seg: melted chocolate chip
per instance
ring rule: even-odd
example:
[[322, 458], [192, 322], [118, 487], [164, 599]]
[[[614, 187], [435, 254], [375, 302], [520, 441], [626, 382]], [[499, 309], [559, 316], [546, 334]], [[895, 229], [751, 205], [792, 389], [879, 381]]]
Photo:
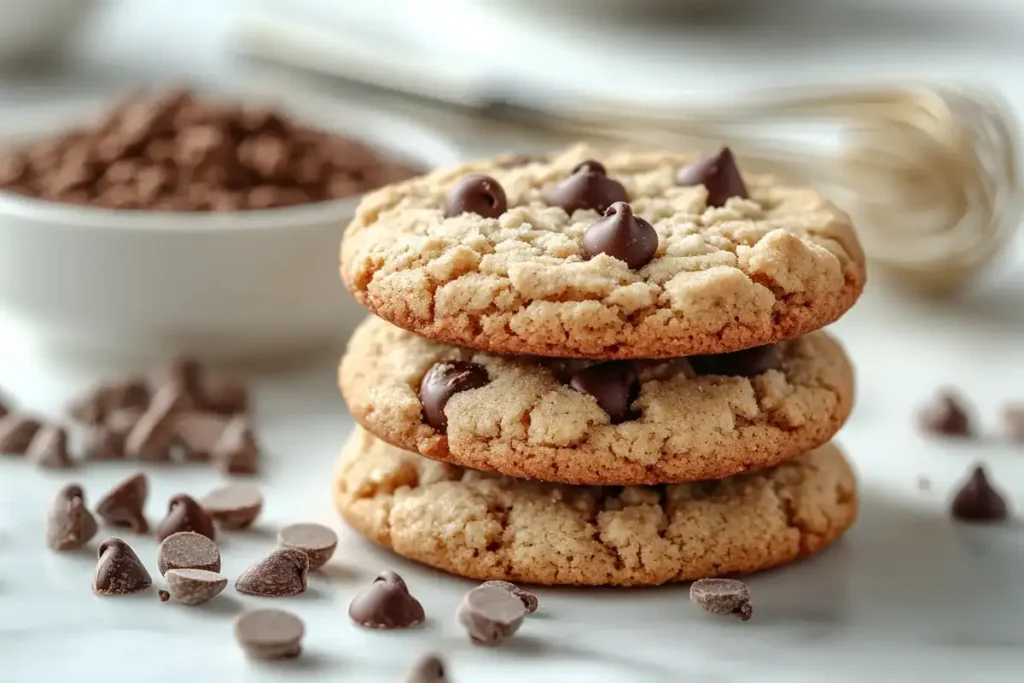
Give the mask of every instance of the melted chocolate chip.
[[638, 418], [638, 414], [630, 408], [640, 394], [640, 383], [634, 363], [627, 361], [615, 361], [592, 365], [575, 373], [570, 380], [570, 387], [579, 392], [593, 396], [599, 405], [608, 415], [612, 424], [617, 424]]
[[684, 186], [704, 185], [708, 192], [707, 205], [711, 207], [722, 207], [730, 197], [748, 198], [748, 192], [731, 151], [728, 147], [724, 147], [715, 154], [693, 162], [679, 169], [677, 176], [677, 184]]
[[570, 176], [558, 184], [551, 192], [548, 199], [552, 205], [559, 206], [570, 214], [578, 210], [592, 210], [602, 213], [615, 203], [628, 201], [627, 193], [622, 184], [608, 177], [605, 167], [597, 161], [587, 160], [578, 165]]
[[587, 261], [602, 253], [625, 262], [629, 268], [636, 270], [649, 263], [653, 258], [659, 243], [658, 234], [649, 222], [634, 215], [629, 204], [622, 202], [616, 202], [606, 209], [602, 217], [595, 222], [586, 230], [582, 242], [582, 255]]
[[1008, 507], [1004, 498], [989, 482], [984, 469], [980, 466], [976, 466], [968, 479], [955, 496], [951, 508], [953, 517], [959, 520], [969, 522], [997, 522], [1005, 520], [1008, 515]]
[[699, 356], [693, 356], [688, 358], [691, 368], [699, 375], [719, 375], [749, 377], [753, 377], [778, 367], [781, 360], [777, 347], [773, 345], [767, 345], [724, 354], [718, 354]]
[[419, 390], [419, 396], [422, 404], [425, 421], [434, 428], [443, 431], [447, 429], [447, 417], [444, 411], [447, 403], [454, 394], [484, 386], [489, 382], [487, 371], [481, 364], [465, 361], [442, 361], [431, 367], [424, 377]]
[[458, 216], [464, 213], [473, 213], [486, 218], [496, 218], [507, 211], [507, 199], [504, 191], [500, 184], [493, 178], [481, 175], [472, 175], [463, 179], [452, 188], [448, 195], [445, 214], [446, 217]]

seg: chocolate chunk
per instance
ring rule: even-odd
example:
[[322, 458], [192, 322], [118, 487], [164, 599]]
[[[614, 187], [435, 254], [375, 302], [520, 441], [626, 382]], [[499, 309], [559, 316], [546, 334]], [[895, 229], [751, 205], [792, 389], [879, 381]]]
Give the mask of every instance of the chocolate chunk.
[[922, 409], [919, 415], [919, 424], [923, 430], [937, 435], [966, 437], [972, 434], [971, 422], [968, 414], [960, 399], [953, 393], [948, 391], [939, 394], [927, 405]]
[[213, 450], [219, 441], [229, 422], [228, 418], [218, 413], [196, 412], [187, 412], [177, 415], [176, 428], [177, 439], [185, 452], [185, 459], [191, 461], [205, 461], [211, 459]]
[[63, 487], [58, 493], [47, 516], [46, 543], [52, 549], [58, 551], [74, 550], [82, 547], [94, 537], [98, 530], [97, 522], [86, 506], [84, 490], [78, 484], [70, 484]]
[[410, 594], [405, 583], [399, 575], [389, 570], [378, 575], [371, 584], [358, 593], [349, 605], [349, 616], [354, 622], [364, 627], [380, 629], [397, 629], [413, 627], [423, 622], [426, 616], [421, 604]]
[[454, 394], [482, 387], [490, 381], [485, 367], [476, 363], [456, 360], [438, 362], [429, 369], [422, 380], [419, 391], [419, 397], [422, 404], [423, 414], [426, 422], [437, 430], [443, 431], [447, 429], [447, 417], [444, 411], [449, 400]]
[[258, 470], [259, 448], [250, 424], [245, 416], [240, 415], [232, 419], [225, 428], [214, 448], [210, 456], [224, 474], [255, 474]]
[[677, 184], [683, 186], [704, 185], [708, 192], [707, 207], [723, 207], [730, 197], [748, 198], [749, 194], [735, 161], [734, 156], [729, 148], [724, 147], [715, 154], [693, 162], [679, 169], [677, 176]]
[[250, 402], [248, 388], [242, 383], [232, 378], [212, 373], [208, 373], [202, 381], [203, 399], [202, 406], [204, 410], [226, 416], [231, 416], [248, 411]]
[[1006, 433], [1008, 438], [1013, 442], [1024, 443], [1024, 403], [1007, 405], [1003, 411], [1003, 419]]
[[272, 609], [262, 609], [246, 612], [239, 616], [235, 624], [235, 638], [248, 656], [257, 659], [271, 660], [297, 657], [301, 652], [301, 643], [304, 633], [304, 623], [296, 616], [288, 612]]
[[169, 569], [198, 569], [214, 572], [219, 572], [221, 568], [221, 559], [218, 546], [208, 537], [192, 531], [182, 531], [170, 535], [161, 542], [158, 551], [158, 569], [163, 576]]
[[265, 558], [252, 565], [239, 576], [235, 583], [235, 589], [242, 593], [268, 597], [281, 597], [297, 595], [305, 591], [307, 586], [307, 575], [309, 568], [309, 561], [305, 552], [292, 548], [278, 548]]
[[472, 642], [485, 645], [498, 645], [515, 634], [523, 622], [526, 612], [526, 608], [520, 599], [503, 588], [483, 585], [469, 591], [464, 597], [458, 609], [457, 616], [460, 623], [464, 627]]
[[591, 225], [583, 235], [581, 254], [585, 260], [590, 260], [600, 254], [604, 254], [625, 262], [630, 269], [636, 270], [648, 264], [653, 258], [658, 248], [659, 240], [657, 233], [649, 222], [633, 215], [631, 207], [626, 202], [616, 202], [605, 210], [603, 216]]
[[572, 389], [594, 397], [599, 405], [608, 415], [612, 424], [617, 424], [636, 419], [640, 415], [630, 407], [640, 395], [640, 384], [635, 365], [632, 361], [614, 361], [592, 365], [574, 373], [571, 378], [569, 384]]
[[776, 346], [772, 345], [768, 345], [722, 354], [692, 356], [687, 359], [694, 372], [699, 375], [717, 375], [747, 377], [753, 377], [778, 368], [781, 363], [781, 357]]
[[103, 595], [121, 595], [140, 591], [152, 586], [151, 577], [136, 554], [126, 542], [114, 536], [100, 544], [98, 552], [99, 559], [94, 576], [94, 592]]
[[431, 653], [420, 657], [413, 663], [404, 683], [447, 683], [447, 679], [445, 675], [446, 666], [439, 654]]
[[607, 177], [607, 171], [603, 165], [593, 160], [587, 160], [578, 165], [570, 176], [555, 186], [548, 198], [550, 204], [561, 207], [570, 215], [578, 210], [593, 210], [602, 214], [615, 202], [628, 202], [628, 196], [624, 187], [619, 182]]
[[96, 512], [100, 519], [108, 525], [129, 527], [134, 533], [147, 533], [150, 528], [143, 512], [148, 494], [148, 481], [144, 473], [138, 473], [119, 483], [98, 502]]
[[212, 517], [192, 498], [184, 494], [178, 494], [169, 499], [167, 516], [158, 524], [156, 531], [157, 538], [162, 541], [175, 533], [186, 531], [192, 531], [215, 541], [215, 531]]
[[481, 585], [500, 588], [507, 591], [521, 600], [527, 612], [531, 614], [536, 612], [539, 607], [539, 602], [537, 597], [531, 593], [510, 582], [499, 580], [490, 580]]
[[14, 414], [9, 414], [0, 418], [0, 454], [18, 456], [25, 455], [33, 439], [42, 427], [40, 422], [32, 418]]
[[245, 529], [252, 525], [261, 512], [264, 497], [256, 486], [249, 484], [232, 484], [213, 490], [202, 499], [200, 503], [216, 522], [226, 529]]
[[326, 564], [335, 551], [338, 541], [337, 534], [331, 529], [322, 525], [313, 523], [300, 523], [287, 526], [280, 530], [278, 534], [278, 543], [283, 547], [290, 547], [303, 551], [309, 557], [309, 570], [314, 571]]
[[169, 594], [177, 601], [187, 605], [197, 605], [207, 602], [224, 590], [228, 582], [227, 578], [213, 571], [198, 569], [171, 569], [166, 572], [165, 577]]
[[452, 217], [467, 213], [473, 213], [486, 218], [496, 218], [507, 211], [507, 199], [504, 191], [500, 184], [493, 178], [481, 175], [471, 175], [459, 181], [448, 193], [445, 213], [445, 217]]
[[978, 465], [974, 467], [969, 479], [964, 483], [954, 497], [951, 508], [952, 514], [954, 518], [961, 521], [982, 523], [987, 522], [1002, 522], [1009, 516], [1008, 506], [1002, 494], [991, 485], [982, 466]]
[[125, 439], [125, 453], [127, 457], [147, 461], [165, 461], [170, 459], [170, 449], [177, 436], [176, 425], [176, 415], [188, 406], [190, 399], [173, 387], [168, 387], [158, 392], [148, 409], [140, 417]]
[[742, 581], [724, 578], [705, 578], [695, 581], [690, 588], [690, 597], [692, 602], [710, 613], [725, 615], [734, 615], [742, 621], [748, 621], [752, 615], [752, 607], [749, 590]]
[[67, 432], [63, 427], [55, 426], [48, 426], [41, 429], [34, 437], [26, 453], [27, 459], [42, 468], [53, 469], [66, 469], [72, 467], [73, 463], [68, 450], [68, 437]]

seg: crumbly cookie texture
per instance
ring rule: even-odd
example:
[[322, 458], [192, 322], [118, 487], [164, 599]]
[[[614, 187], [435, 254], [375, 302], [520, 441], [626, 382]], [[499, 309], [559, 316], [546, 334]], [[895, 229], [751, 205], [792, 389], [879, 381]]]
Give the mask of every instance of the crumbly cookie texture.
[[[573, 390], [565, 382], [566, 371], [588, 365], [590, 361], [498, 356], [426, 340], [373, 317], [356, 329], [340, 368], [339, 382], [351, 412], [364, 427], [390, 443], [433, 459], [510, 476], [574, 484], [657, 484], [719, 478], [776, 464], [827, 442], [840, 428], [851, 411], [854, 389], [853, 371], [840, 345], [822, 331], [779, 344], [781, 366], [755, 377], [695, 376], [686, 360], [636, 361], [641, 381], [637, 419], [614, 425], [593, 397]], [[487, 368], [488, 385], [453, 395], [446, 405], [447, 433], [440, 433], [424, 421], [418, 389], [425, 374], [435, 362], [468, 359]]]
[[[707, 207], [706, 188], [676, 186], [676, 171], [696, 156], [631, 149], [600, 150], [579, 144], [546, 160], [509, 167], [506, 159], [472, 163], [393, 185], [365, 197], [342, 241], [341, 277], [355, 297], [380, 317], [430, 338], [494, 352], [594, 358], [659, 358], [731, 351], [790, 338], [815, 330], [838, 318], [857, 298], [865, 281], [864, 258], [847, 215], [812, 189], [786, 186], [771, 177], [744, 174], [751, 199], [731, 198], [723, 208]], [[585, 209], [570, 214], [543, 201], [546, 194], [582, 160], [597, 158], [626, 189], [635, 214], [653, 223], [660, 239], [654, 260], [637, 271], [604, 254], [585, 262], [580, 253], [583, 234], [599, 215]], [[468, 213], [445, 219], [445, 194], [462, 176], [484, 173], [498, 179], [508, 196], [509, 211], [495, 219]]]
[[744, 574], [783, 564], [818, 551], [842, 534], [857, 516], [854, 473], [838, 449], [829, 444], [770, 470], [742, 475], [720, 481], [653, 487], [580, 487], [515, 480], [438, 463], [392, 447], [359, 429], [347, 443], [334, 483], [334, 499], [344, 518], [363, 535], [405, 557], [469, 578], [543, 584], [608, 585], [651, 585], [729, 574]]

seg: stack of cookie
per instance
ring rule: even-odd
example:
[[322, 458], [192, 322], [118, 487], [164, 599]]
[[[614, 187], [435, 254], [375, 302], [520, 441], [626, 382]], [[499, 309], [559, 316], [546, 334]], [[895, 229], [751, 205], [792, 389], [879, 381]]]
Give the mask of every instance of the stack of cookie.
[[357, 330], [339, 369], [342, 392], [360, 427], [347, 444], [335, 482], [335, 500], [343, 516], [362, 534], [406, 557], [467, 577], [547, 584], [644, 585], [760, 570], [816, 552], [843, 533], [856, 517], [855, 479], [845, 458], [829, 441], [846, 421], [853, 399], [853, 371], [841, 346], [821, 329], [851, 307], [865, 284], [864, 260], [847, 216], [813, 190], [785, 185], [770, 177], [741, 174], [729, 150], [704, 158], [645, 150], [574, 147], [544, 158], [506, 157], [433, 173], [368, 195], [344, 238], [341, 269], [346, 287], [376, 315]]

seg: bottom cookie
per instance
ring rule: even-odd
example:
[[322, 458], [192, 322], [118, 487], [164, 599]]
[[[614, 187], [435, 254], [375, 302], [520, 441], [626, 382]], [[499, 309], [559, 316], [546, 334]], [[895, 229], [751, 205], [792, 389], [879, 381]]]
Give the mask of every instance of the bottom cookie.
[[856, 487], [853, 472], [841, 452], [829, 444], [769, 470], [719, 480], [663, 486], [596, 487], [560, 485], [512, 479], [438, 463], [388, 445], [359, 428], [346, 444], [334, 483], [334, 498], [343, 517], [363, 535], [403, 556], [467, 578], [553, 585], [653, 585], [720, 575], [749, 573], [783, 564], [818, 551], [840, 536], [856, 518]]

